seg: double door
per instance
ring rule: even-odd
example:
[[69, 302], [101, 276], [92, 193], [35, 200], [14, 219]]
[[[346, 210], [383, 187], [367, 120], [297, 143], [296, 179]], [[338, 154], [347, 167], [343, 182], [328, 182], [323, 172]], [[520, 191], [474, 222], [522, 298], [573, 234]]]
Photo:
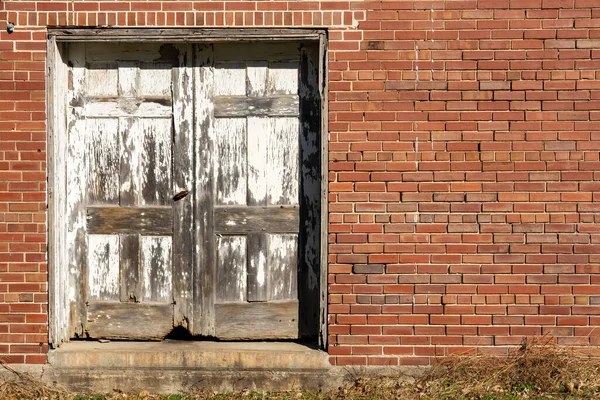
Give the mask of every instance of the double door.
[[178, 326], [188, 330], [190, 334], [228, 339], [295, 338], [316, 333], [318, 294], [318, 161], [318, 95], [314, 51], [300, 43], [183, 45], [157, 44], [78, 44], [69, 46], [67, 194], [70, 327], [71, 337], [143, 340], [164, 338]]

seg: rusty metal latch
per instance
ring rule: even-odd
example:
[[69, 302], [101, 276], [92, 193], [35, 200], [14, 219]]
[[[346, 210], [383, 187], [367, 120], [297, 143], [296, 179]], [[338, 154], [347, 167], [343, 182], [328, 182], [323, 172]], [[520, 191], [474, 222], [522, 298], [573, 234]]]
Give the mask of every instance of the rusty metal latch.
[[173, 201], [178, 201], [186, 197], [189, 193], [190, 192], [186, 189], [184, 189], [179, 192], [172, 197]]

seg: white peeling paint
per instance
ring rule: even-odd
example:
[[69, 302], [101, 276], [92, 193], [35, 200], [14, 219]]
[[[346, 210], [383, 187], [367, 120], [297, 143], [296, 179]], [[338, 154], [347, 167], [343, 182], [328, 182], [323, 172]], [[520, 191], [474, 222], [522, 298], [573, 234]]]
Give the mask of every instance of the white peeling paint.
[[107, 97], [116, 97], [118, 94], [118, 78], [116, 64], [112, 63], [95, 63], [86, 68], [86, 95], [90, 96]]
[[217, 255], [218, 259], [217, 268], [217, 300], [225, 302], [239, 302], [246, 301], [247, 295], [247, 267], [246, 236], [220, 236], [217, 240]]
[[91, 300], [117, 300], [119, 295], [119, 235], [88, 235], [88, 298]]
[[214, 71], [214, 79], [215, 83], [214, 90], [214, 94], [218, 96], [223, 95], [246, 95], [246, 71], [245, 64], [237, 63], [216, 63]]
[[297, 260], [296, 256], [297, 240], [297, 235], [293, 234], [269, 234], [269, 250], [268, 257], [269, 281], [268, 285], [269, 289], [269, 299], [274, 300], [278, 300], [293, 299], [297, 298]]
[[261, 251], [259, 254], [258, 261], [258, 265], [256, 266], [257, 276], [256, 274], [258, 284], [263, 287], [266, 283], [266, 271], [267, 261], [264, 253]]
[[144, 236], [141, 238], [142, 288], [142, 297], [143, 301], [153, 301], [168, 302], [172, 301], [172, 239], [168, 236]]
[[[172, 64], [160, 63], [141, 63], [139, 72], [140, 80], [139, 91], [142, 96], [150, 96], [171, 97], [172, 85]], [[191, 90], [191, 87], [186, 89]]]
[[247, 192], [246, 161], [246, 120], [243, 118], [220, 118], [215, 120], [214, 126], [215, 134], [216, 157], [218, 162], [214, 169], [215, 177], [216, 203], [222, 205], [245, 205]]
[[268, 94], [272, 95], [275, 94], [297, 94], [299, 89], [298, 68], [298, 63], [271, 63], [268, 72]]
[[298, 167], [299, 161], [299, 123], [298, 118], [275, 118], [274, 129], [268, 145], [267, 162], [267, 175], [266, 179], [268, 186], [267, 205], [297, 205], [299, 200], [299, 171]]

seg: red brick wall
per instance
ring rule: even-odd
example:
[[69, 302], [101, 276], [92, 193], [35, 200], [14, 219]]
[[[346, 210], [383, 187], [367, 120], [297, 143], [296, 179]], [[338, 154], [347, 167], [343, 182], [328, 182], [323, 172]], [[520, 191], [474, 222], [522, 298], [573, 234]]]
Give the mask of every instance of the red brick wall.
[[596, 346], [600, 338], [600, 240], [600, 205], [600, 3], [596, 0], [297, 1], [175, 1], [72, 1], [4, 1], [0, 19], [2, 30], [8, 20], [17, 23], [14, 35], [0, 34], [0, 351], [12, 362], [44, 362], [47, 348], [45, 234], [45, 142], [44, 87], [45, 29], [46, 25], [129, 26], [314, 26], [330, 28], [329, 86], [330, 148], [329, 324], [331, 363], [338, 365], [402, 365], [429, 364], [435, 356], [466, 351], [503, 354], [526, 337], [551, 334], [559, 344]]

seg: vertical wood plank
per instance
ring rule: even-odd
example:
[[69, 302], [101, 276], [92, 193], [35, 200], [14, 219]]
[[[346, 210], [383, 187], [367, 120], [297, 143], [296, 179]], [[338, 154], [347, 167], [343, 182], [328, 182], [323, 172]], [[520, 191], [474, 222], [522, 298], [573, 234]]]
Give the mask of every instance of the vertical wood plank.
[[246, 95], [246, 67], [245, 63], [217, 63], [214, 67], [214, 96], [235, 95]]
[[88, 144], [86, 158], [89, 158], [88, 167], [88, 204], [118, 204], [120, 187], [119, 182], [120, 171], [119, 160], [119, 121], [115, 118], [105, 118], [101, 119], [89, 118], [86, 121], [86, 134], [89, 139], [87, 141]]
[[116, 63], [100, 62], [96, 62], [87, 64], [86, 89], [86, 96], [103, 97], [114, 97], [118, 96], [118, 71]]
[[171, 260], [172, 252], [172, 238], [168, 236], [141, 236], [141, 250], [142, 280], [142, 301], [147, 302], [147, 301], [172, 303], [173, 299], [172, 294], [172, 264]]
[[134, 118], [119, 118], [119, 146], [120, 150], [119, 177], [119, 204], [122, 206], [133, 206], [139, 204], [137, 199], [140, 188], [139, 179], [139, 168], [141, 156], [141, 147], [137, 145], [138, 139], [138, 132], [134, 132], [136, 124]]
[[269, 176], [271, 172], [267, 157], [270, 140], [274, 130], [273, 123], [273, 119], [266, 117], [248, 117], [247, 120], [247, 161], [248, 167], [247, 190], [247, 205], [252, 206], [263, 205], [267, 205], [267, 187], [269, 183]]
[[[170, 97], [172, 92], [172, 70], [173, 66], [172, 63], [146, 62], [140, 64], [140, 81], [139, 93], [141, 96], [164, 97]], [[181, 62], [188, 54], [186, 50], [184, 53], [179, 55], [180, 59], [179, 67], [185, 67], [185, 65]]]
[[215, 336], [214, 291], [216, 282], [215, 277], [215, 240], [213, 232], [214, 182], [214, 147], [211, 139], [214, 128], [213, 108], [214, 100], [214, 73], [213, 62], [214, 50], [213, 45], [201, 45], [195, 46], [196, 54], [194, 59], [195, 127], [196, 136], [195, 145], [196, 162], [195, 177], [195, 207], [194, 212], [196, 244], [195, 249], [194, 292], [194, 327], [192, 333], [210, 336]]
[[292, 300], [297, 299], [297, 278], [298, 274], [297, 241], [297, 235], [293, 234], [270, 234], [269, 238], [268, 257], [267, 262], [269, 274], [268, 290], [269, 294], [268, 296], [269, 300]]
[[87, 262], [86, 216], [87, 174], [88, 170], [85, 163], [88, 135], [84, 113], [85, 101], [84, 93], [85, 83], [85, 44], [71, 44], [68, 50], [68, 55], [71, 66], [69, 71], [68, 86], [69, 90], [68, 97], [69, 106], [68, 111], [66, 147], [66, 207], [67, 225], [66, 232], [67, 259], [69, 275], [69, 295], [67, 300], [70, 306], [70, 314], [72, 318], [69, 328], [69, 336], [83, 335], [83, 325], [87, 318], [85, 304], [88, 291]]
[[267, 92], [268, 65], [267, 61], [247, 61], [246, 80], [246, 95], [252, 97], [258, 97], [265, 96]]
[[246, 123], [246, 118], [219, 118], [214, 121], [214, 142], [216, 155], [218, 162], [216, 166], [216, 178], [216, 203], [220, 205], [234, 205], [246, 204], [247, 192], [247, 179], [246, 172], [247, 160]]
[[246, 236], [222, 236], [217, 239], [217, 291], [217, 302], [242, 302], [247, 300], [247, 267]]
[[299, 79], [298, 62], [289, 63], [291, 62], [272, 62], [269, 66], [269, 70], [267, 88], [267, 93], [270, 95], [297, 94], [299, 89]]
[[134, 61], [120, 61], [118, 64], [118, 89], [120, 97], [137, 97], [139, 93], [140, 82], [139, 63]]
[[252, 233], [247, 235], [247, 300], [250, 302], [268, 301], [268, 276], [269, 272], [267, 263], [268, 243], [268, 235], [259, 233]]
[[140, 237], [136, 234], [120, 234], [120, 302], [137, 302], [141, 301], [140, 272], [140, 245], [139, 247]]
[[93, 235], [88, 235], [88, 258], [87, 262], [89, 271], [88, 285], [89, 289], [89, 293], [88, 300], [119, 300], [119, 236], [117, 235]]
[[[192, 194], [173, 203], [174, 220], [173, 251], [173, 281], [174, 321], [175, 325], [183, 326], [191, 332], [195, 332], [194, 321], [194, 308], [193, 287], [195, 276], [194, 254], [196, 247], [194, 243], [194, 206], [195, 200], [198, 196], [198, 187], [194, 188], [194, 124], [194, 79], [192, 66], [193, 50], [192, 45], [180, 45], [177, 65], [173, 69], [169, 78], [173, 88], [173, 168], [172, 191], [173, 195], [186, 190]], [[202, 158], [203, 154], [197, 154], [198, 158]]]
[[299, 187], [299, 129], [298, 118], [285, 118], [274, 118], [274, 128], [269, 141], [267, 154], [269, 175], [267, 179], [268, 185], [267, 203], [270, 205], [280, 205], [284, 204], [295, 205], [299, 203], [298, 193]]
[[48, 165], [48, 261], [49, 285], [48, 289], [49, 299], [48, 305], [49, 317], [49, 343], [52, 348], [56, 348], [69, 339], [70, 312], [68, 298], [69, 286], [69, 275], [67, 255], [68, 250], [66, 241], [68, 218], [66, 211], [66, 192], [67, 109], [68, 89], [67, 85], [69, 73], [67, 65], [65, 44], [56, 43], [55, 37], [50, 37], [47, 42], [48, 52], [46, 102], [48, 109], [48, 150], [47, 155]]
[[139, 177], [140, 181], [140, 205], [171, 205], [171, 201], [172, 156], [172, 123], [171, 119], [158, 118], [144, 118], [136, 120], [137, 128], [132, 131], [141, 138], [142, 156], [140, 160]]

